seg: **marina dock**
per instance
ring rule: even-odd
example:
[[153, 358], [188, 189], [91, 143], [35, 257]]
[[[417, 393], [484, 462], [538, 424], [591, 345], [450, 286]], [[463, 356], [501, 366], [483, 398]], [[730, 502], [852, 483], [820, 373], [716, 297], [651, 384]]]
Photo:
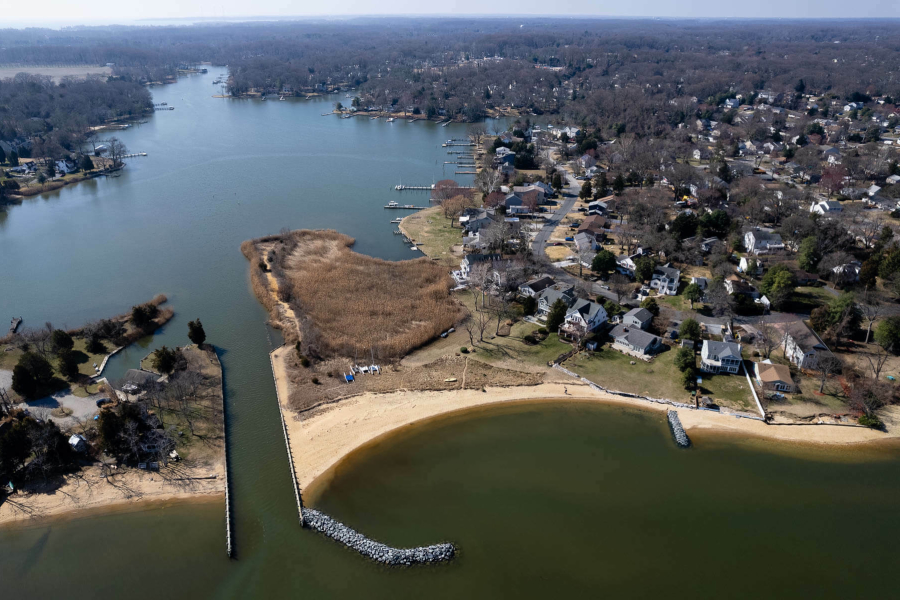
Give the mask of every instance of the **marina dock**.
[[405, 205], [393, 204], [389, 204], [384, 206], [385, 209], [400, 209], [419, 210], [423, 210], [430, 207], [424, 206]]
[[18, 328], [21, 324], [23, 320], [20, 316], [19, 318], [11, 318], [11, 324], [9, 330], [9, 334], [15, 334]]

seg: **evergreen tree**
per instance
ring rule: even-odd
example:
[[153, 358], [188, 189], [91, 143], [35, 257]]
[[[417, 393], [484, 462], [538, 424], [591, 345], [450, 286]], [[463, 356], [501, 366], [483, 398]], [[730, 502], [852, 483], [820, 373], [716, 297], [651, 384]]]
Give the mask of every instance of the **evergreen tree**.
[[695, 283], [690, 283], [685, 289], [683, 294], [690, 302], [691, 309], [693, 309], [694, 302], [699, 302], [702, 298], [702, 291], [699, 285]]
[[583, 183], [581, 190], [579, 194], [579, 198], [583, 200], [590, 199], [592, 196], [592, 187], [591, 182], [592, 181], [588, 180]]
[[155, 369], [161, 373], [168, 374], [173, 371], [177, 363], [178, 355], [177, 351], [173, 349], [170, 349], [166, 346], [161, 347], [163, 348], [158, 349], [153, 353], [152, 364]]
[[29, 399], [35, 395], [37, 388], [37, 383], [31, 372], [23, 365], [18, 364], [13, 368], [12, 383], [12, 389], [18, 394], [24, 398]]
[[694, 351], [690, 348], [686, 347], [681, 347], [676, 353], [674, 360], [675, 365], [681, 372], [695, 368], [696, 362]]
[[74, 341], [71, 336], [65, 331], [57, 329], [52, 332], [51, 339], [53, 346], [56, 352], [70, 351], [74, 346]]
[[679, 328], [679, 337], [696, 341], [701, 338], [701, 330], [700, 325], [694, 318], [688, 318], [682, 322]]
[[78, 364], [74, 353], [69, 350], [64, 350], [58, 353], [58, 363], [59, 371], [67, 380], [72, 381], [78, 378], [79, 374]]
[[566, 313], [568, 309], [567, 305], [560, 299], [557, 299], [551, 307], [547, 319], [547, 329], [552, 332], [556, 332], [565, 320]]
[[625, 187], [625, 179], [620, 172], [616, 177], [613, 183], [613, 189], [616, 195], [620, 195], [624, 191]]
[[655, 316], [659, 316], [660, 310], [658, 304], [655, 298], [649, 297], [642, 301], [641, 307], [649, 311]]
[[818, 244], [817, 239], [813, 236], [809, 236], [801, 242], [798, 254], [798, 263], [801, 269], [807, 272], [813, 272], [821, 259], [818, 249]]
[[199, 318], [194, 321], [190, 321], [188, 324], [189, 330], [188, 335], [189, 339], [199, 347], [202, 347], [206, 339], [206, 334]]
[[591, 270], [597, 273], [608, 273], [615, 269], [616, 265], [616, 258], [614, 254], [607, 250], [602, 250], [596, 254], [592, 261]]

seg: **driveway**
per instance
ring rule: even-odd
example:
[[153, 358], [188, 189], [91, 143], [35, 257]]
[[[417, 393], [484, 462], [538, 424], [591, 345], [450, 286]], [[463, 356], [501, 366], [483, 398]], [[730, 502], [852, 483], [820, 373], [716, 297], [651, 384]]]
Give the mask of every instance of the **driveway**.
[[[74, 426], [80, 422], [91, 420], [100, 411], [96, 405], [97, 400], [104, 397], [101, 393], [86, 397], [73, 396], [70, 389], [66, 389], [50, 396], [18, 405], [22, 408], [27, 409], [36, 417], [47, 418], [53, 421], [63, 429]], [[73, 410], [72, 415], [60, 418], [50, 415], [50, 411], [59, 407], [63, 407]]]

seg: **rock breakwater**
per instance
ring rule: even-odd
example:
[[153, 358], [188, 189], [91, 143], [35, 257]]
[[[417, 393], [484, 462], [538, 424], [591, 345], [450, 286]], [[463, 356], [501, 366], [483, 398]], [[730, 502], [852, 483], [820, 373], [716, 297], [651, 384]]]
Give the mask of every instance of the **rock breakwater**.
[[672, 410], [668, 410], [667, 413], [668, 420], [673, 433], [674, 438], [677, 444], [682, 447], [689, 447], [691, 443], [680, 421], [677, 411]]
[[393, 566], [405, 566], [409, 565], [442, 562], [451, 560], [457, 551], [451, 543], [444, 543], [427, 546], [405, 549], [397, 549], [372, 540], [321, 512], [307, 508], [302, 508], [303, 526], [317, 531], [337, 541], [367, 557], [377, 562]]

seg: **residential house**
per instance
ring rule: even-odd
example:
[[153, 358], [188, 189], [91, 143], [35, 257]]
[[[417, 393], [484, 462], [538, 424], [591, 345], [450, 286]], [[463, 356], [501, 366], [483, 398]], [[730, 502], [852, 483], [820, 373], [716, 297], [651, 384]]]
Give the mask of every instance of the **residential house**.
[[789, 323], [775, 324], [783, 332], [782, 347], [786, 358], [801, 369], [815, 369], [818, 363], [818, 359], [823, 355], [830, 355], [830, 351], [825, 344], [813, 330], [801, 320]]
[[846, 285], [855, 283], [859, 281], [859, 274], [861, 270], [861, 263], [857, 261], [851, 261], [850, 263], [842, 264], [832, 268], [834, 282], [839, 285]]
[[494, 265], [502, 260], [502, 256], [496, 252], [491, 254], [470, 254], [464, 257], [461, 263], [460, 273], [462, 278], [467, 280], [472, 270], [476, 265], [486, 263], [493, 267]]
[[712, 237], [704, 239], [700, 242], [700, 247], [702, 252], [707, 254], [711, 252], [715, 247], [715, 246], [721, 242], [718, 237]]
[[691, 277], [690, 282], [691, 284], [695, 284], [702, 290], [706, 290], [708, 286], [708, 279], [704, 277]]
[[710, 159], [711, 154], [709, 150], [704, 148], [699, 148], [693, 150], [692, 156], [694, 160], [699, 161], [705, 161]]
[[681, 274], [680, 270], [674, 268], [668, 263], [665, 265], [655, 267], [650, 284], [651, 289], [655, 289], [661, 294], [672, 296], [677, 294], [680, 283], [680, 278]]
[[887, 184], [894, 185], [898, 183], [900, 183], [900, 175], [895, 174], [888, 177], [887, 176], [886, 182]]
[[574, 237], [575, 246], [578, 252], [583, 252], [596, 251], [601, 247], [595, 237], [585, 232], [579, 232]]
[[[757, 276], [762, 274], [763, 270], [763, 266], [762, 261], [752, 258], [742, 257], [737, 268], [738, 272], [745, 273], [752, 276]], [[750, 273], [751, 267], [751, 262], [755, 262], [755, 267], [754, 272]]]
[[662, 339], [641, 329], [620, 324], [613, 328], [609, 334], [613, 341], [613, 347], [631, 353], [635, 353], [644, 357], [649, 357], [659, 351], [662, 345]]
[[528, 297], [536, 297], [545, 289], [555, 284], [554, 278], [544, 275], [543, 276], [533, 279], [519, 286], [519, 293]]
[[789, 367], [772, 363], [767, 359], [765, 361], [754, 363], [754, 371], [757, 382], [764, 391], [794, 392], [796, 388], [791, 375]]
[[818, 283], [819, 279], [817, 274], [809, 273], [799, 269], [792, 269], [792, 272], [796, 280], [798, 285], [803, 286], [812, 286]]
[[593, 301], [582, 299], [576, 299], [572, 306], [569, 307], [563, 324], [560, 328], [560, 334], [566, 337], [577, 340], [594, 331], [600, 327], [606, 321], [608, 317], [607, 313], [603, 306]]
[[714, 373], [728, 373], [735, 374], [739, 372], [742, 360], [741, 353], [741, 344], [732, 342], [721, 342], [704, 340], [701, 351], [701, 370], [705, 372]]
[[645, 331], [650, 325], [654, 315], [648, 310], [644, 308], [634, 308], [624, 315], [621, 323], [627, 327], [636, 327]]
[[635, 261], [640, 255], [635, 254], [631, 256], [621, 255], [617, 257], [616, 262], [617, 263], [616, 270], [622, 274], [634, 278], [636, 266]]
[[724, 104], [726, 109], [737, 109], [740, 105], [740, 100], [736, 98], [726, 99]]
[[759, 298], [759, 292], [750, 284], [735, 275], [730, 275], [725, 279], [724, 284], [727, 291], [730, 295], [744, 295], [754, 299]]
[[538, 294], [538, 301], [537, 308], [539, 316], [547, 316], [554, 303], [558, 300], [562, 300], [569, 308], [576, 302], [575, 289], [573, 285], [560, 284], [558, 283], [546, 288]]
[[596, 159], [589, 154], [584, 154], [578, 159], [583, 169], [588, 169], [592, 167], [596, 164]]
[[80, 434], [72, 434], [68, 440], [69, 445], [75, 452], [82, 453], [87, 450], [87, 442], [85, 437]]
[[871, 197], [872, 196], [874, 196], [879, 193], [882, 189], [880, 186], [873, 184], [867, 190], [867, 195]]
[[599, 201], [595, 201], [588, 204], [587, 209], [587, 215], [605, 215], [608, 211], [608, 204], [605, 202]]
[[747, 252], [756, 255], [769, 253], [783, 251], [785, 247], [780, 234], [759, 230], [750, 230], [744, 234], [744, 246]]
[[810, 212], [825, 215], [838, 214], [842, 212], [842, 207], [839, 202], [831, 200], [821, 200], [817, 202], [813, 202], [810, 207]]
[[604, 216], [596, 215], [592, 215], [584, 219], [578, 229], [578, 233], [584, 233], [590, 236], [600, 243], [606, 238], [607, 222]]

